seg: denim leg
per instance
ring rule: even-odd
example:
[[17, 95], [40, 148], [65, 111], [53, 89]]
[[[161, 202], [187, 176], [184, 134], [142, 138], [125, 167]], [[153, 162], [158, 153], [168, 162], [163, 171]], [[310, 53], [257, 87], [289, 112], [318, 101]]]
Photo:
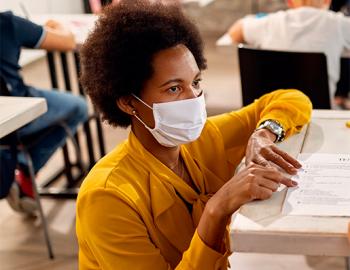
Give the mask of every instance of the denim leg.
[[[84, 122], [87, 120], [88, 116], [87, 104], [84, 98], [69, 93], [52, 90], [42, 90], [31, 88], [30, 90], [31, 96], [40, 97], [45, 98], [48, 106], [48, 111], [43, 115], [19, 130], [18, 129], [19, 138], [24, 138], [37, 134], [33, 140], [33, 143], [29, 143], [30, 147], [28, 149], [32, 159], [35, 173], [39, 171], [45, 164], [54, 152], [60, 147], [64, 145], [67, 137], [66, 133], [62, 127], [55, 125], [58, 123], [64, 121], [71, 130], [73, 134], [75, 133], [79, 124]], [[26, 163], [22, 154], [18, 158], [20, 163]]]

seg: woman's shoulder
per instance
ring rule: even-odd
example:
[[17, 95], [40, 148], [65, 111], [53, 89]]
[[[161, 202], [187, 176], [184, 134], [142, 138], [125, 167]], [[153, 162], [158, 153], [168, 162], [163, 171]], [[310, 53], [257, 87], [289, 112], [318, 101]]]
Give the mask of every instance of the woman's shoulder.
[[133, 201], [141, 196], [142, 193], [143, 197], [147, 193], [149, 182], [149, 172], [138, 164], [136, 160], [132, 158], [132, 153], [129, 153], [127, 143], [123, 143], [100, 160], [91, 170], [82, 183], [79, 193], [78, 199], [85, 196], [93, 196], [97, 191], [101, 197], [101, 195], [110, 196], [111, 194], [124, 200]]

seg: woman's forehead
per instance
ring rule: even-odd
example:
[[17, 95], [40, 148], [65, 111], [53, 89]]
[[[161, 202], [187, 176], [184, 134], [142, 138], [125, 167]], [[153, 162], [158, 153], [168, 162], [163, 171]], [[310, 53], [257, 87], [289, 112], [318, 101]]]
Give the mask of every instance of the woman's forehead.
[[196, 76], [199, 71], [197, 64], [193, 55], [189, 49], [181, 44], [161, 51], [156, 54], [153, 59], [152, 64], [154, 71], [153, 78], [162, 80], [164, 76], [165, 77], [180, 77], [178, 78], [185, 77], [183, 78]]

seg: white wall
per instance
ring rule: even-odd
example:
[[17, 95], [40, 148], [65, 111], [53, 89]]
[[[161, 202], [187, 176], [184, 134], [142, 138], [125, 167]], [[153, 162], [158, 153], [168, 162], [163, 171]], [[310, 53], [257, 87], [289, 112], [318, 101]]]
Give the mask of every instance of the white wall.
[[55, 14], [78, 13], [83, 13], [83, 5], [82, 0], [0, 0], [0, 11], [8, 10], [12, 10], [16, 14], [22, 16], [24, 15], [20, 7], [19, 3], [23, 3], [30, 14]]

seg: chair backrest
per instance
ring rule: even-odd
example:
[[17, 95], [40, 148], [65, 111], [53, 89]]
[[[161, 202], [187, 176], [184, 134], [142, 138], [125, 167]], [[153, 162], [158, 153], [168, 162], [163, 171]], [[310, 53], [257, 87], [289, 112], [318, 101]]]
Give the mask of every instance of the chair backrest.
[[305, 93], [311, 100], [315, 109], [331, 109], [328, 79], [327, 66], [327, 62], [325, 54], [321, 53], [307, 52], [293, 52], [264, 50], [245, 47], [240, 45], [238, 50], [241, 79], [243, 105], [251, 104], [257, 98], [267, 93], [277, 89], [298, 89]]
[[[72, 54], [63, 52], [48, 52], [47, 54], [48, 64], [51, 82], [53, 88], [59, 88], [59, 82], [63, 80], [64, 85], [63, 87], [68, 91], [72, 91], [75, 87], [81, 96], [86, 97], [86, 95], [79, 81], [80, 67], [79, 52], [75, 50]], [[87, 150], [89, 158], [89, 169], [93, 167], [98, 159], [102, 157], [106, 154], [105, 145], [102, 126], [100, 118], [98, 114], [93, 107], [93, 112], [90, 116], [88, 121], [84, 125], [84, 134], [86, 138], [86, 142]], [[96, 131], [97, 135], [98, 143], [93, 143], [93, 130], [91, 127], [94, 121], [96, 125]], [[99, 147], [99, 155], [96, 159], [97, 150], [95, 153], [95, 148]], [[59, 68], [62, 72], [57, 72]], [[71, 61], [69, 61], [69, 57]]]
[[341, 61], [340, 76], [339, 80], [337, 84], [337, 87], [335, 95], [336, 96], [348, 97], [350, 90], [350, 58], [344, 57], [340, 59], [342, 60]]

